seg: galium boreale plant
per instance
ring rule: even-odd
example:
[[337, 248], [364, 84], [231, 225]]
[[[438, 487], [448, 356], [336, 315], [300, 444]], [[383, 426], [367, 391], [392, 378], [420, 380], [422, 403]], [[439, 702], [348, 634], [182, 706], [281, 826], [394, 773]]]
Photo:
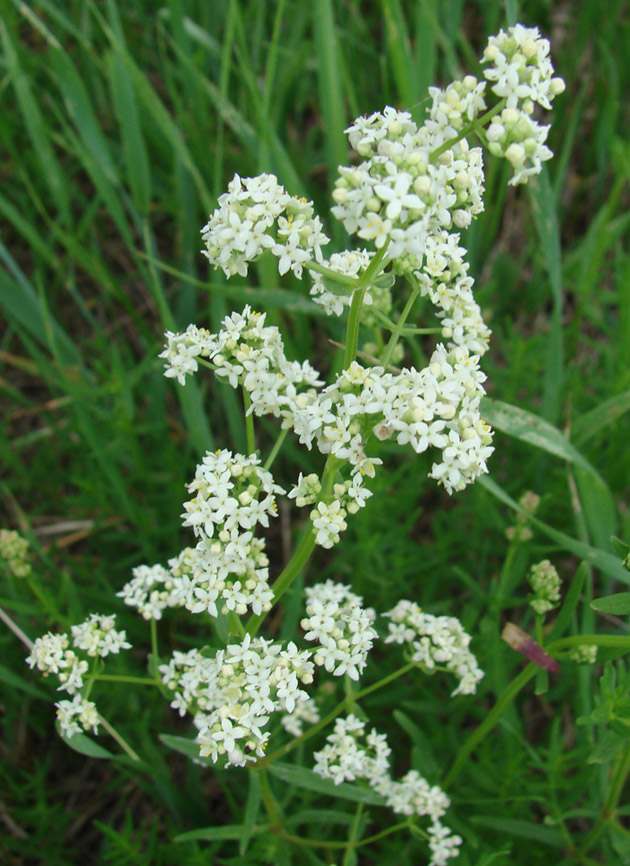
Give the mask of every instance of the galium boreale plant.
[[[405, 829], [424, 842], [431, 865], [440, 866], [458, 854], [462, 840], [443, 823], [451, 802], [442, 787], [413, 770], [397, 775], [386, 736], [370, 725], [360, 704], [362, 698], [408, 673], [415, 689], [422, 674], [450, 677], [453, 695], [472, 696], [483, 674], [459, 619], [425, 613], [419, 599], [402, 599], [389, 611], [374, 611], [347, 585], [330, 580], [306, 587], [299, 633], [286, 642], [260, 630], [306, 565], [315, 546], [334, 548], [354, 514], [368, 505], [374, 473], [388, 471], [378, 455], [380, 441], [434, 455], [428, 476], [453, 495], [485, 473], [492, 450], [492, 431], [480, 413], [485, 377], [480, 365], [491, 335], [475, 299], [462, 234], [484, 207], [484, 149], [512, 165], [511, 185], [525, 184], [552, 155], [545, 143], [549, 127], [537, 122], [537, 107], [547, 110], [565, 83], [553, 75], [548, 43], [536, 29], [518, 25], [490, 39], [482, 57], [485, 81], [468, 75], [444, 88], [430, 87], [428, 113], [422, 126], [393, 106], [357, 120], [345, 131], [357, 159], [338, 170], [332, 213], [358, 245], [325, 257], [329, 240], [312, 204], [287, 192], [272, 174], [233, 178], [202, 231], [205, 257], [227, 276], [244, 275], [263, 254], [275, 257], [280, 275], [290, 272], [309, 283], [312, 298], [329, 316], [346, 316], [343, 370], [329, 381], [307, 361], [288, 360], [280, 331], [249, 306], [226, 317], [217, 334], [195, 324], [166, 336], [165, 374], [185, 388], [188, 377], [208, 371], [242, 393], [247, 433], [246, 455], [225, 448], [203, 455], [188, 488], [181, 521], [189, 530], [189, 545], [165, 564], [139, 565], [118, 596], [151, 625], [152, 677], [144, 682], [164, 690], [174, 711], [189, 718], [201, 763], [246, 768], [260, 780], [262, 800], [275, 833], [284, 834], [281, 816], [266, 775], [267, 768], [322, 732], [318, 747], [310, 760], [314, 773], [336, 785], [355, 783], [402, 818], [379, 836]], [[99, 730], [98, 681], [117, 677], [103, 674], [103, 659], [130, 646], [113, 615], [92, 614], [67, 634], [48, 634], [36, 640], [27, 663], [58, 678], [64, 697], [57, 704], [59, 727], [66, 738]], [[285, 496], [304, 512], [302, 535], [283, 571], [271, 581], [264, 532], [278, 514], [277, 498]], [[275, 481], [270, 470], [287, 436], [321, 456], [321, 471], [299, 475], [288, 492]], [[200, 646], [160, 655], [157, 624], [165, 616], [189, 617], [188, 633], [197, 626]], [[437, 339], [424, 369], [404, 365], [404, 339], [420, 334]], [[399, 658], [398, 668], [379, 680], [370, 679], [369, 655], [376, 643]], [[328, 710], [314, 700], [315, 681], [349, 682], [344, 698]], [[267, 454], [257, 449], [256, 421], [264, 416], [276, 418], [278, 437]], [[416, 310], [424, 300], [436, 309], [433, 323], [416, 323]], [[347, 851], [359, 845], [357, 817]], [[201, 645], [210, 625], [215, 647]], [[131, 687], [135, 677], [119, 677]]]

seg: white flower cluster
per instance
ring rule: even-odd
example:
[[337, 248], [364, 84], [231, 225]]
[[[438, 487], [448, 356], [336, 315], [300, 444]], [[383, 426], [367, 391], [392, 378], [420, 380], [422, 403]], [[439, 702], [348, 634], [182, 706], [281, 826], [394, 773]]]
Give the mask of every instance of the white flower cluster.
[[219, 650], [214, 657], [205, 656], [204, 651], [192, 650], [187, 653], [176, 652], [169, 663], [159, 668], [163, 683], [175, 695], [171, 705], [182, 714], [193, 713], [202, 757], [210, 756], [215, 763], [220, 756], [226, 756], [226, 765], [244, 766], [247, 762], [263, 756], [269, 734], [265, 729], [271, 713], [278, 711], [292, 715], [300, 703], [308, 701], [308, 695], [300, 686], [312, 683], [314, 666], [309, 651], [300, 651], [292, 642], [286, 646], [259, 638], [251, 639], [248, 634], [241, 644], [228, 645], [225, 650]]
[[427, 296], [439, 308], [438, 317], [441, 321], [443, 338], [447, 341], [447, 348], [452, 349], [460, 347], [467, 349], [471, 354], [481, 357], [487, 350], [491, 332], [484, 322], [479, 306], [475, 300], [472, 291], [474, 280], [468, 274], [469, 265], [464, 260], [465, 249], [459, 245], [460, 238], [459, 234], [444, 231], [428, 236], [423, 267], [414, 274], [420, 283], [422, 294]]
[[279, 273], [284, 275], [290, 268], [297, 277], [301, 277], [304, 263], [313, 259], [322, 261], [321, 247], [330, 241], [323, 232], [319, 217], [314, 215], [312, 203], [305, 199], [290, 196], [273, 175], [264, 174], [253, 178], [241, 178], [236, 174], [228, 187], [228, 192], [219, 197], [218, 206], [202, 230], [202, 237], [207, 249], [202, 252], [214, 266], [222, 268], [227, 277], [237, 274], [246, 277], [249, 263], [254, 262], [268, 249], [278, 260]]
[[396, 813], [409, 816], [429, 817], [432, 821], [429, 846], [432, 852], [431, 866], [443, 866], [447, 859], [457, 856], [461, 838], [453, 835], [439, 820], [450, 806], [450, 800], [438, 786], [432, 786], [415, 770], [410, 771], [397, 782], [390, 775], [390, 750], [385, 736], [372, 729], [369, 734], [365, 735], [365, 723], [353, 715], [349, 715], [344, 719], [336, 719], [334, 730], [327, 738], [327, 745], [314, 755], [314, 771], [324, 778], [331, 779], [336, 785], [365, 778], [371, 787], [385, 799], [387, 805]]
[[132, 646], [126, 639], [125, 630], [115, 630], [115, 615], [109, 615], [91, 614], [85, 622], [71, 627], [74, 646], [86, 652], [89, 657], [99, 657], [103, 658], [110, 654], [118, 654], [121, 649], [127, 649]]
[[[78, 656], [70, 646], [70, 637], [66, 633], [54, 634], [50, 632], [36, 640], [26, 662], [32, 668], [37, 668], [46, 676], [55, 673], [60, 683], [58, 689], [74, 696], [73, 701], [61, 701], [56, 704], [61, 731], [69, 738], [82, 729], [97, 731], [98, 717], [95, 705], [78, 694], [84, 685], [84, 678], [88, 671], [88, 662]], [[125, 631], [115, 629], [115, 615], [92, 614], [84, 623], [70, 627], [73, 647], [84, 652], [90, 657], [103, 657], [130, 648]]]
[[[423, 257], [427, 234], [454, 226], [464, 228], [470, 224], [472, 217], [483, 210], [482, 196], [484, 188], [481, 148], [470, 148], [465, 138], [450, 147], [432, 161], [432, 154], [442, 143], [443, 132], [435, 119], [433, 133], [426, 124], [419, 129], [408, 113], [386, 107], [383, 112], [359, 118], [346, 130], [350, 143], [365, 160], [357, 167], [341, 167], [333, 197], [336, 203], [332, 211], [349, 233], [374, 242], [376, 249], [385, 247], [397, 270], [402, 271], [419, 267]], [[464, 109], [474, 111], [474, 99]]]
[[166, 332], [165, 336], [167, 341], [165, 350], [158, 356], [165, 359], [165, 376], [171, 378], [177, 378], [180, 385], [184, 385], [186, 376], [197, 372], [198, 366], [197, 357], [207, 358], [214, 351], [215, 341], [209, 331], [190, 324], [184, 333]]
[[580, 664], [594, 664], [597, 660], [598, 649], [597, 645], [582, 644], [575, 647], [570, 651], [569, 656], [572, 660]]
[[294, 738], [300, 737], [303, 733], [303, 723], [313, 725], [320, 721], [320, 715], [319, 710], [315, 702], [311, 697], [306, 700], [298, 702], [295, 707], [293, 713], [283, 715], [281, 721], [283, 728]]
[[137, 609], [141, 616], [146, 620], [161, 620], [164, 609], [183, 606], [184, 602], [177, 594], [173, 575], [171, 571], [158, 564], [152, 566], [140, 565], [132, 570], [133, 577], [116, 596], [123, 598], [126, 604]]
[[316, 641], [319, 645], [313, 657], [314, 662], [337, 676], [347, 674], [352, 680], [358, 680], [365, 667], [369, 651], [378, 635], [373, 626], [376, 616], [372, 608], [363, 608], [363, 599], [352, 592], [350, 587], [328, 581], [306, 588], [306, 617], [300, 621], [307, 641]]
[[32, 567], [29, 561], [29, 542], [16, 531], [5, 529], [0, 529], [0, 561], [3, 561], [10, 574], [19, 578], [28, 577], [31, 573]]
[[95, 735], [98, 731], [99, 715], [95, 704], [76, 693], [72, 701], [63, 700], [56, 703], [58, 721], [61, 731], [68, 739], [78, 733], [91, 730]]
[[492, 83], [492, 90], [497, 96], [507, 99], [506, 108], [494, 119], [487, 131], [488, 145], [491, 153], [508, 159], [516, 172], [509, 183], [516, 184], [526, 182], [529, 177], [540, 172], [542, 162], [552, 157], [552, 153], [545, 144], [550, 126], [542, 127], [532, 117], [535, 102], [546, 109], [551, 109], [554, 97], [564, 91], [565, 85], [561, 78], [553, 77], [554, 70], [549, 55], [550, 46], [548, 40], [541, 38], [537, 28], [527, 28], [519, 24], [505, 32], [501, 30], [499, 34], [490, 38], [482, 59], [492, 65], [483, 71], [485, 76]]
[[[373, 433], [381, 441], [395, 436], [399, 445], [410, 444], [416, 453], [423, 453], [430, 445], [442, 451], [442, 461], [434, 463], [430, 475], [441, 483], [449, 493], [461, 489], [487, 471], [486, 461], [492, 452], [492, 432], [482, 419], [479, 410], [485, 378], [478, 365], [479, 358], [462, 346], [449, 349], [439, 344], [424, 370], [404, 369], [398, 374], [385, 373], [382, 367], [364, 368], [356, 362], [340, 374], [335, 383], [316, 394], [304, 395], [294, 414], [294, 427], [300, 441], [310, 448], [314, 441], [321, 453], [329, 453], [352, 464], [354, 502], [361, 508], [369, 494], [362, 484], [362, 476], [374, 476], [374, 468], [382, 461], [365, 455], [366, 442]], [[342, 500], [335, 500], [334, 509], [343, 507]], [[342, 520], [337, 512], [331, 519]]]
[[272, 595], [268, 585], [268, 563], [262, 540], [254, 538], [253, 531], [258, 525], [269, 527], [269, 518], [277, 514], [275, 495], [285, 491], [274, 482], [270, 472], [262, 468], [256, 455], [245, 456], [224, 450], [208, 452], [196, 470], [195, 479], [187, 486], [193, 498], [184, 503], [183, 525], [192, 527], [199, 541], [195, 550], [186, 549], [176, 560], [169, 563], [176, 578], [174, 591], [190, 611], [196, 613], [205, 611], [217, 617], [217, 599], [223, 599], [227, 608], [243, 615], [250, 606], [256, 614], [269, 609]]
[[459, 680], [459, 685], [451, 694], [475, 694], [478, 683], [484, 675], [469, 648], [471, 637], [465, 632], [458, 618], [446, 616], [435, 616], [424, 612], [416, 603], [406, 600], [401, 600], [394, 609], [383, 615], [391, 619], [386, 643], [408, 644], [412, 650], [410, 660], [422, 666], [427, 672], [441, 669], [455, 674]]
[[[223, 320], [221, 331], [215, 335], [191, 325], [183, 335], [167, 333], [167, 348], [160, 356], [166, 359], [166, 376], [176, 376], [182, 385], [187, 373], [196, 371], [195, 357], [203, 355], [215, 366], [215, 375], [226, 378], [233, 388], [242, 386], [249, 394], [253, 412], [258, 415], [269, 414], [291, 418], [291, 410], [299, 391], [321, 385], [317, 372], [308, 361], [301, 363], [288, 361], [285, 355], [283, 342], [278, 327], [265, 325], [265, 314], [253, 312], [248, 304], [241, 313], [234, 312]], [[192, 332], [203, 335], [200, 339], [188, 338]]]
[[542, 615], [548, 612], [558, 605], [561, 598], [560, 594], [561, 580], [556, 569], [549, 560], [544, 560], [531, 567], [528, 579], [535, 595], [528, 603], [537, 614]]
[[479, 113], [486, 108], [484, 97], [486, 82], [479, 82], [473, 75], [468, 75], [461, 81], [454, 81], [443, 90], [437, 87], [429, 87], [429, 94], [433, 100], [426, 123], [426, 127], [432, 135], [436, 147], [457, 136], [464, 126], [475, 120]]

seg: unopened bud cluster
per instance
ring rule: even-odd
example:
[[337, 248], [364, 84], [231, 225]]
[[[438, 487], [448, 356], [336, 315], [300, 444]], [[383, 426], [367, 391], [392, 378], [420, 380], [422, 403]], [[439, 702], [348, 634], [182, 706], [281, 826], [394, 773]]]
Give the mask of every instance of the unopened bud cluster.
[[31, 573], [32, 567], [29, 561], [29, 545], [28, 541], [15, 531], [6, 529], [0, 529], [0, 566], [2, 565], [15, 577], [21, 578], [28, 577]]
[[534, 597], [530, 599], [529, 604], [537, 614], [542, 615], [556, 607], [560, 601], [560, 591], [561, 581], [557, 571], [549, 560], [544, 560], [531, 567], [528, 580], [534, 592]]
[[536, 513], [540, 502], [540, 497], [531, 491], [526, 491], [519, 500], [519, 504], [525, 510], [516, 514], [516, 525], [506, 528], [505, 535], [510, 541], [523, 542], [531, 539], [533, 535], [532, 531], [527, 524], [530, 517]]

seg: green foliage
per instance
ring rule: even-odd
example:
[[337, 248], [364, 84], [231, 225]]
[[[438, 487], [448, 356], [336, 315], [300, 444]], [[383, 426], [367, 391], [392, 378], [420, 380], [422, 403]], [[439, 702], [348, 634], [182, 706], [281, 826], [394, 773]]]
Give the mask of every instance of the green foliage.
[[[355, 116], [392, 103], [422, 117], [427, 86], [475, 63], [487, 34], [499, 28], [518, 4], [389, 0], [378, 2], [232, 0], [225, 2], [6, 2], [0, 29], [5, 167], [0, 195], [0, 311], [6, 327], [0, 338], [0, 448], [4, 457], [2, 525], [19, 528], [34, 546], [39, 596], [3, 575], [2, 606], [29, 637], [76, 622], [94, 610], [115, 610], [135, 647], [145, 646], [147, 629], [115, 596], [137, 563], [165, 561], [182, 547], [179, 508], [199, 454], [212, 447], [244, 448], [245, 432], [238, 398], [229, 388], [202, 380], [173, 389], [157, 359], [165, 332], [196, 322], [214, 328], [231, 307], [253, 302], [288, 333], [288, 353], [330, 371], [343, 356], [321, 336], [319, 313], [298, 283], [260, 261], [248, 281], [207, 274], [198, 233], [231, 175], [273, 171], [291, 192], [313, 198], [322, 217], [327, 216], [329, 182], [347, 152], [341, 128]], [[484, 363], [489, 382], [488, 417], [497, 428], [491, 478], [451, 500], [426, 480], [427, 459], [383, 453], [393, 471], [375, 480], [374, 498], [353, 520], [335, 557], [319, 550], [310, 574], [349, 579], [370, 605], [382, 610], [407, 596], [430, 611], [461, 616], [486, 676], [476, 700], [452, 699], [439, 679], [397, 682], [361, 703], [372, 724], [389, 733], [401, 773], [413, 766], [438, 783], [467, 739], [521, 674], [523, 660], [499, 639], [508, 618], [534, 634], [524, 577], [530, 565], [548, 556], [565, 579], [564, 601], [547, 640], [593, 632], [624, 633], [627, 625], [592, 613], [625, 614], [627, 544], [609, 544], [611, 534], [629, 540], [630, 272], [628, 197], [630, 154], [627, 142], [628, 26], [621, 0], [566, 7], [527, 0], [518, 17], [554, 37], [554, 64], [568, 84], [550, 139], [558, 158], [527, 197], [506, 188], [502, 165], [489, 164], [487, 210], [468, 232], [471, 267], [494, 337]], [[113, 721], [142, 759], [138, 774], [129, 759], [103, 760], [120, 747], [83, 738], [83, 755], [74, 754], [54, 733], [52, 688], [29, 675], [18, 638], [1, 624], [3, 834], [0, 849], [2, 863], [216, 864], [393, 862], [406, 866], [422, 862], [426, 844], [404, 830], [352, 851], [346, 847], [356, 821], [362, 840], [392, 828], [392, 815], [359, 785], [332, 787], [311, 772], [311, 743], [291, 754], [292, 763], [270, 765], [269, 788], [284, 820], [282, 834], [270, 827], [254, 777], [193, 765], [188, 731], [152, 689], [138, 694], [100, 684]], [[533, 675], [514, 693], [449, 790], [455, 829], [466, 841], [460, 865], [630, 862], [623, 806], [612, 820], [602, 818], [628, 759], [628, 675], [615, 649], [599, 650], [606, 668], [580, 667], [565, 659], [543, 695], [534, 696]], [[526, 489], [542, 496], [531, 541], [513, 545], [504, 537]], [[283, 485], [310, 468], [288, 439], [274, 470]], [[175, 617], [164, 624], [163, 647], [191, 646], [185, 623]], [[374, 650], [375, 677], [389, 673], [386, 653]], [[418, 335], [410, 340], [414, 361], [427, 351]], [[336, 699], [320, 690], [317, 700], [326, 712]], [[282, 561], [281, 538], [275, 538], [275, 567]], [[280, 629], [300, 619], [297, 605]], [[589, 848], [578, 856], [569, 838]], [[134, 673], [145, 675], [141, 653]]]

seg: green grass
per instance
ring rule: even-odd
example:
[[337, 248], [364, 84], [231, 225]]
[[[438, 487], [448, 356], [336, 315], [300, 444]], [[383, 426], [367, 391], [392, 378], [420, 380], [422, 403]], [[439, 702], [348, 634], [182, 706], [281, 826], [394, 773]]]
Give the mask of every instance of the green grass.
[[[246, 448], [239, 395], [203, 376], [181, 389], [163, 377], [158, 358], [165, 332], [196, 322], [215, 329], [226, 312], [252, 301], [283, 329], [291, 358], [310, 358], [325, 372], [339, 366], [341, 356], [327, 341], [344, 333], [313, 310], [305, 284], [283, 277], [263, 259], [246, 280], [225, 281], [200, 254], [200, 229], [231, 176], [273, 171], [292, 193], [312, 197], [322, 218], [328, 218], [330, 184], [347, 153], [342, 128], [356, 116], [393, 104], [421, 118], [426, 87], [474, 68], [487, 35], [506, 23], [503, 5], [496, 2], [357, 0], [182, 2], [5, 2], [0, 26], [3, 170], [0, 191], [0, 311], [6, 325], [0, 337], [0, 425], [2, 524], [22, 530], [37, 550], [39, 601], [22, 585], [4, 584], [1, 604], [30, 637], [81, 619], [94, 610], [116, 610], [136, 647], [146, 646], [146, 628], [114, 599], [135, 564], [167, 560], [185, 543], [179, 517], [185, 486], [200, 454], [210, 447]], [[550, 144], [557, 157], [529, 192], [506, 190], [504, 166], [488, 162], [486, 211], [468, 232], [469, 261], [494, 337], [484, 362], [490, 397], [536, 414], [557, 428], [554, 453], [497, 431], [490, 476], [504, 493], [480, 484], [450, 499], [426, 479], [427, 459], [386, 452], [391, 471], [377, 477], [370, 505], [353, 519], [340, 548], [318, 554], [307, 575], [350, 580], [371, 606], [384, 611], [402, 597], [461, 617], [487, 675], [477, 699], [452, 701], [439, 679], [398, 682], [364, 701], [371, 720], [389, 732], [400, 773], [413, 766], [438, 782], [466, 738], [525, 664], [498, 636], [506, 619], [532, 630], [523, 578], [530, 564], [549, 556], [569, 585], [586, 550], [595, 549], [568, 633], [628, 631], [589, 609], [588, 599], [621, 589], [622, 572], [611, 565], [610, 535], [629, 539], [630, 248], [628, 110], [630, 24], [622, 1], [562, 6], [541, 1], [506, 5], [508, 13], [551, 36], [554, 62], [568, 89], [557, 101]], [[102, 689], [103, 706], [146, 763], [138, 777], [124, 761], [87, 760], [69, 750], [53, 732], [53, 686], [29, 673], [16, 637], [0, 626], [3, 813], [0, 859], [9, 864], [334, 863], [333, 854], [255, 833], [246, 856], [231, 838], [175, 843], [176, 835], [198, 828], [249, 824], [245, 772], [206, 772], [159, 744], [159, 733], [187, 735], [158, 695]], [[611, 761], [587, 763], [607, 726], [589, 715], [599, 703], [601, 670], [566, 664], [542, 695], [529, 683], [452, 785], [452, 826], [466, 840], [460, 865], [568, 863], [565, 828], [578, 842], [589, 834], [610, 790]], [[346, 840], [355, 805], [270, 779], [279, 801], [308, 816], [288, 831], [310, 840]], [[533, 539], [509, 560], [505, 530], [515, 519], [509, 503], [530, 488], [543, 497]], [[404, 832], [362, 849], [357, 863], [422, 863], [422, 845]], [[627, 830], [609, 825], [583, 863], [630, 863]], [[304, 454], [288, 441], [273, 471], [288, 486], [301, 468], [319, 468], [316, 454]], [[189, 647], [188, 621], [174, 616], [162, 631], [163, 646]], [[370, 807], [366, 837], [388, 826], [390, 812]], [[283, 635], [299, 617], [299, 595], [289, 599]], [[387, 673], [390, 656], [378, 650], [372, 677]], [[323, 829], [311, 820], [316, 806], [332, 810]], [[335, 248], [344, 248], [344, 233], [327, 220]], [[271, 548], [274, 566], [283, 560], [279, 532]], [[143, 652], [137, 651], [134, 673], [143, 674]], [[497, 591], [502, 568], [507, 592]]]

